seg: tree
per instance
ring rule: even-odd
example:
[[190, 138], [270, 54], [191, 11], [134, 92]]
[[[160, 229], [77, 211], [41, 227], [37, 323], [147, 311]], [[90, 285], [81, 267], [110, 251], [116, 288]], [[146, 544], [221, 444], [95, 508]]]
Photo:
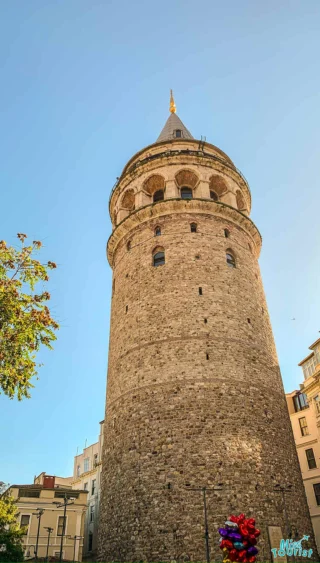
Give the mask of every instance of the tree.
[[[7, 493], [3, 493], [0, 497], [0, 562], [22, 562], [24, 559], [22, 543], [22, 539], [24, 534], [24, 528], [21, 529], [17, 521], [19, 513], [13, 497], [8, 495]], [[0, 484], [0, 493], [1, 491], [1, 482]]]
[[46, 283], [49, 279], [48, 271], [56, 268], [56, 264], [50, 261], [46, 264], [42, 264], [34, 258], [34, 254], [39, 251], [42, 245], [40, 241], [34, 241], [29, 245], [25, 245], [26, 235], [19, 233], [18, 237], [20, 244], [18, 249], [8, 246], [5, 241], [0, 241], [0, 390], [12, 400], [15, 396], [19, 400], [30, 397], [29, 389], [35, 387], [31, 383], [31, 379], [38, 374], [37, 368], [41, 365], [36, 363], [36, 353], [43, 344], [52, 350], [52, 343], [56, 338], [55, 332], [59, 327], [58, 323], [51, 317], [47, 304], [51, 296], [47, 291], [35, 292], [35, 287], [38, 282]]

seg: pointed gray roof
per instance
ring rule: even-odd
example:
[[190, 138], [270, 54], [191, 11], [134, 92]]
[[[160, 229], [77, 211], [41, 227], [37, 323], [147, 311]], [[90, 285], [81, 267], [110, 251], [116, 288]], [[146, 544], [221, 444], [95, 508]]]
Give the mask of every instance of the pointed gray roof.
[[181, 139], [193, 139], [193, 137], [182, 122], [179, 117], [175, 113], [171, 113], [171, 114], [167, 120], [165, 125], [160, 134], [156, 142], [171, 140], [176, 138], [175, 130], [181, 130]]

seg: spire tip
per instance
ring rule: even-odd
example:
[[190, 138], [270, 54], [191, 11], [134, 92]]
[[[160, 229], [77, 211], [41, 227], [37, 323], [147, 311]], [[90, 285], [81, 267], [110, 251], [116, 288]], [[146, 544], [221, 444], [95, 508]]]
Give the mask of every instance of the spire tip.
[[170, 108], [169, 108], [171, 113], [176, 113], [176, 106], [174, 101], [173, 92], [171, 88], [170, 93]]

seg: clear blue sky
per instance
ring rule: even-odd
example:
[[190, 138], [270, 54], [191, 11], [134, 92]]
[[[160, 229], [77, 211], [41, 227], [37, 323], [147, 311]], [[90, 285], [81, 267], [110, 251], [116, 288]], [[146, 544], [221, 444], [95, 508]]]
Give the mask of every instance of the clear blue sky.
[[320, 0], [223, 1], [165, 0], [159, 2], [91, 0], [9, 0], [1, 3], [0, 42], [1, 89], [0, 94], [1, 208], [0, 238], [14, 244], [17, 231], [44, 242], [43, 258], [57, 262], [60, 268], [52, 273], [48, 289], [52, 294], [51, 309], [62, 325], [54, 351], [43, 351], [39, 358], [45, 363], [30, 399], [20, 403], [0, 397], [0, 440], [1, 462], [0, 479], [12, 483], [28, 483], [41, 471], [65, 476], [71, 474], [76, 450], [97, 439], [99, 422], [104, 416], [108, 344], [111, 273], [104, 249], [111, 229], [108, 214], [108, 194], [128, 159], [138, 150], [155, 141], [168, 116], [169, 89], [174, 88], [178, 114], [195, 137], [203, 136], [226, 152], [249, 180], [253, 202], [252, 217], [263, 235], [263, 248], [260, 263], [286, 391], [297, 388], [302, 374], [296, 364], [308, 354], [308, 346], [320, 336], [319, 249], [319, 163], [320, 99], [319, 53]]

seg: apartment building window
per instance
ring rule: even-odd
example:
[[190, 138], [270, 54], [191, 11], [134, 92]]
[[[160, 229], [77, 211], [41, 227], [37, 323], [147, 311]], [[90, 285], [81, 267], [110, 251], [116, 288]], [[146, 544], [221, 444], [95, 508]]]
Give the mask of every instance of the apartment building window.
[[90, 522], [93, 522], [94, 520], [95, 509], [95, 505], [91, 505], [90, 508]]
[[88, 489], [88, 482], [84, 483], [84, 490], [87, 491]]
[[40, 497], [40, 490], [28, 489], [19, 489], [18, 495], [19, 497], [38, 498]]
[[316, 483], [318, 484], [314, 484], [313, 486], [316, 499], [317, 505], [320, 505], [320, 483]]
[[309, 407], [306, 395], [303, 393], [298, 393], [293, 397], [294, 409], [295, 407], [295, 412], [298, 412], [305, 409]]
[[92, 551], [93, 543], [93, 533], [91, 532], [89, 532], [88, 541], [88, 550], [89, 552]]
[[89, 470], [89, 458], [85, 458], [84, 461], [84, 472], [90, 471]]
[[94, 479], [92, 480], [91, 495], [94, 495], [96, 490], [96, 479]]
[[307, 436], [309, 434], [308, 429], [307, 422], [305, 417], [301, 417], [300, 419], [299, 417], [299, 422], [301, 431], [301, 435], [303, 436]]
[[316, 462], [314, 455], [313, 448], [309, 448], [311, 449], [306, 449], [306, 455], [309, 469], [313, 469], [317, 467]]
[[[58, 523], [57, 536], [61, 536], [63, 535], [64, 517], [65, 516], [59, 516], [58, 521]], [[66, 530], [65, 528], [64, 535], [66, 534]]]
[[314, 354], [308, 361], [306, 361], [302, 367], [304, 376], [305, 380], [314, 374], [316, 366], [318, 362]]
[[24, 528], [25, 526], [26, 529], [24, 533], [24, 535], [27, 535], [28, 533], [30, 517], [30, 515], [21, 515], [20, 526], [22, 528]]
[[98, 454], [96, 454], [98, 453], [94, 454], [94, 466], [95, 468], [98, 462]]
[[316, 413], [318, 416], [320, 413], [320, 399], [319, 395], [318, 395], [314, 397], [314, 401]]

